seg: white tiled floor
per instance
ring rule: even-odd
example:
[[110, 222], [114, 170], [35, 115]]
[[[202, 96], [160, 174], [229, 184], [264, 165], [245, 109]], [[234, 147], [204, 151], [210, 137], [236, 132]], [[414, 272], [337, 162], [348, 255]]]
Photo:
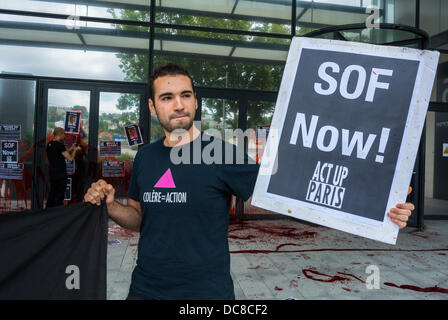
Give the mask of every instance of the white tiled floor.
[[[396, 246], [389, 245], [323, 227], [285, 218], [278, 220], [255, 220], [240, 222], [232, 222], [229, 228], [229, 246], [231, 253], [231, 271], [234, 282], [236, 299], [284, 299], [291, 297], [298, 299], [448, 299], [448, 220], [433, 220], [425, 221], [426, 229], [420, 232], [413, 228], [406, 228], [400, 232]], [[110, 243], [108, 247], [108, 299], [125, 299], [128, 292], [132, 271], [135, 264], [137, 253], [138, 234], [123, 230], [111, 221], [109, 229], [109, 241], [120, 240], [119, 244]], [[365, 269], [370, 265], [378, 266], [380, 289], [367, 289], [365, 282], [369, 275]]]

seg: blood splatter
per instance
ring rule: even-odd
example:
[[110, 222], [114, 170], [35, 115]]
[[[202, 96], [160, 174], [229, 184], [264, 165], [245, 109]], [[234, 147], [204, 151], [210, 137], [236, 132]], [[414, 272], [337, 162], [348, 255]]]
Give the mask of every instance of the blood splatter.
[[[263, 253], [282, 253], [291, 252], [295, 253], [314, 252], [367, 252], [371, 251], [386, 252], [431, 252], [444, 251], [448, 251], [448, 248], [426, 249], [346, 249], [328, 248], [323, 249], [317, 249], [295, 250], [277, 250], [279, 249], [271, 250], [266, 249], [262, 250], [239, 250], [229, 251], [233, 254], [246, 253], [256, 254]], [[282, 246], [280, 244], [277, 248]], [[373, 255], [367, 254], [371, 257]], [[288, 245], [292, 245], [289, 242]]]
[[276, 285], [274, 289], [277, 291], [282, 291], [283, 289], [277, 286]]
[[[346, 281], [350, 281], [350, 279], [336, 275], [333, 276], [322, 273], [314, 270], [308, 269], [303, 269], [302, 272], [307, 278], [313, 280], [323, 282], [332, 282], [339, 281], [343, 282]], [[319, 276], [321, 277], [315, 277], [315, 275]]]
[[439, 286], [429, 287], [424, 288], [420, 287], [411, 285], [400, 285], [400, 286], [393, 283], [387, 282], [383, 285], [394, 287], [401, 289], [410, 290], [421, 292], [428, 292], [441, 293], [448, 294], [448, 289], [437, 287]]
[[347, 276], [352, 277], [357, 280], [363, 283], [365, 283], [365, 281], [356, 276], [352, 274], [340, 272], [337, 273]]
[[108, 235], [110, 236], [125, 237], [129, 238], [131, 237], [135, 237], [137, 233], [134, 232], [123, 228], [118, 225], [110, 225], [108, 229]]
[[[262, 268], [264, 268], [259, 265], [255, 266], [257, 267], [248, 267], [248, 269], [255, 270], [257, 270]], [[264, 269], [266, 269], [265, 267]]]
[[296, 280], [291, 280], [289, 286], [291, 288], [297, 288], [298, 286], [298, 281]]

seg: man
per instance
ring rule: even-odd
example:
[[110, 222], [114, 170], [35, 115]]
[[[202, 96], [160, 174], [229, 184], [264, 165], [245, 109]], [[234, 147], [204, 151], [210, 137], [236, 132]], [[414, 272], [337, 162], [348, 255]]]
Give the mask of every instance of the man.
[[50, 190], [46, 206], [48, 208], [62, 205], [63, 203], [67, 182], [66, 164], [65, 159], [73, 162], [76, 152], [80, 149], [75, 143], [67, 150], [63, 142], [65, 138], [65, 133], [64, 129], [60, 127], [56, 127], [53, 132], [54, 139], [47, 144], [46, 151], [49, 162]]
[[[152, 114], [157, 116], [165, 134], [165, 138], [141, 148], [135, 158], [128, 195], [129, 201], [127, 206], [114, 201], [114, 187], [102, 180], [92, 184], [84, 197], [85, 201], [99, 205], [105, 199], [110, 217], [122, 227], [140, 232], [137, 265], [133, 272], [128, 299], [234, 299], [233, 284], [230, 274], [230, 256], [227, 237], [231, 194], [236, 195], [246, 201], [252, 194], [259, 168], [257, 164], [205, 164], [202, 159], [200, 163], [173, 165], [170, 155], [174, 146], [200, 143], [201, 150], [207, 147], [209, 138], [203, 139], [200, 132], [193, 124], [197, 103], [193, 82], [187, 71], [172, 63], [155, 70], [150, 80], [152, 98], [148, 102]], [[388, 216], [403, 229], [414, 207], [408, 202], [392, 209]], [[183, 129], [185, 133], [178, 145], [175, 129]], [[236, 148], [232, 146], [234, 155]]]

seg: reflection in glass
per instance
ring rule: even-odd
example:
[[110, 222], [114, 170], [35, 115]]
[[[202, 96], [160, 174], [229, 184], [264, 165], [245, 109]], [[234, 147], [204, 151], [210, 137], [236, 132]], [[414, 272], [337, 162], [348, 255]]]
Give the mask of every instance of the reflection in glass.
[[36, 85], [35, 81], [25, 80], [0, 79], [0, 125], [21, 125], [21, 141], [19, 141], [18, 162], [24, 164], [23, 176], [22, 180], [12, 180], [0, 178], [0, 214], [12, 211], [20, 211], [26, 209], [31, 209], [32, 182], [33, 174], [33, 161], [34, 151], [33, 147], [34, 139], [34, 123], [35, 95]]
[[[270, 126], [275, 108], [275, 101], [248, 101], [247, 118], [247, 128], [253, 130], [253, 134], [251, 134], [248, 140], [248, 148], [247, 152], [249, 156], [259, 163], [260, 163], [266, 144], [267, 135], [262, 135], [264, 134], [257, 135], [257, 126], [261, 126], [266, 127]], [[244, 204], [244, 214], [277, 214], [274, 212], [262, 209], [251, 205], [251, 197]]]
[[236, 137], [230, 137], [228, 133], [226, 135], [226, 129], [234, 130], [234, 129], [238, 128], [238, 100], [204, 98], [202, 101], [202, 112], [201, 131], [209, 130], [207, 132], [212, 135], [237, 145], [237, 141]]
[[[98, 144], [102, 141], [117, 141], [121, 142], [121, 156], [101, 156], [98, 152], [98, 178], [101, 178], [113, 185], [116, 190], [116, 198], [124, 201], [127, 197], [127, 190], [129, 185], [133, 161], [138, 150], [138, 146], [129, 146], [124, 129], [126, 125], [139, 124], [140, 115], [139, 113], [140, 95], [136, 94], [107, 92], [100, 92], [100, 99], [98, 133]], [[124, 162], [124, 177], [106, 177], [102, 176], [102, 167], [104, 161], [120, 161]]]
[[[47, 118], [46, 139], [46, 143], [50, 142], [53, 138], [53, 131], [55, 127], [64, 127], [65, 111], [81, 111], [81, 122], [79, 135], [74, 136], [70, 135], [66, 135], [65, 147], [69, 147], [72, 143], [76, 143], [81, 146], [81, 150], [77, 152], [74, 160], [75, 169], [73, 175], [69, 175], [72, 179], [72, 194], [70, 203], [81, 202], [83, 199], [84, 187], [87, 179], [88, 171], [88, 147], [89, 127], [90, 105], [90, 91], [58, 89], [48, 89], [48, 95]], [[49, 183], [48, 164], [47, 156], [45, 153], [45, 166], [37, 170], [42, 170], [45, 182], [44, 203], [46, 203], [50, 189]]]

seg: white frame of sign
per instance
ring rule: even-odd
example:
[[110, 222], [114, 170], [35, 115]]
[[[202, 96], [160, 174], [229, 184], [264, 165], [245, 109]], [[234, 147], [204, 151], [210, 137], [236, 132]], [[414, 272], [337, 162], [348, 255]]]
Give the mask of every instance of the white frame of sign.
[[[388, 210], [399, 203], [405, 203], [421, 136], [430, 99], [439, 58], [439, 52], [406, 48], [375, 45], [354, 42], [294, 37], [291, 43], [281, 83], [267, 143], [262, 160], [253, 195], [251, 204], [258, 207], [296, 218], [389, 244], [396, 244], [399, 228], [387, 215]], [[271, 176], [276, 170], [276, 162], [278, 146], [294, 83], [303, 48], [378, 56], [382, 57], [412, 60], [420, 62], [403, 138], [387, 203], [387, 209], [384, 213], [385, 219], [381, 222], [332, 209], [316, 204], [301, 201], [273, 194], [267, 192]]]

